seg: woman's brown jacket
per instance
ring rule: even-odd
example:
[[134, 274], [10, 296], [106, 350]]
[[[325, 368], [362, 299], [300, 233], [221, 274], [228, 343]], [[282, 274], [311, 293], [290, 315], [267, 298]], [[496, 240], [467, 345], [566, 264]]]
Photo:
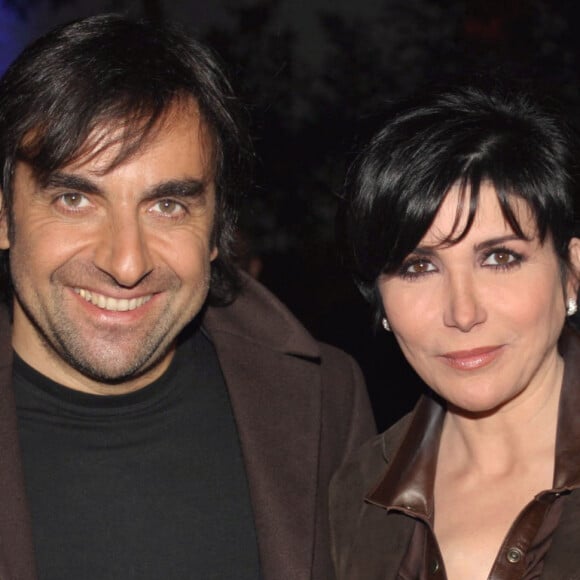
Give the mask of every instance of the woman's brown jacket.
[[[406, 416], [384, 433], [370, 441], [348, 462], [339, 471], [332, 480], [330, 491], [330, 513], [333, 557], [338, 580], [395, 580], [413, 533], [415, 520], [401, 512], [388, 510], [383, 499], [392, 491], [386, 487], [396, 485], [398, 477], [410, 479], [404, 470], [409, 469], [411, 449], [417, 449], [417, 439], [430, 436], [430, 430], [435, 432], [445, 410], [436, 400], [424, 395], [412, 413]], [[565, 368], [558, 423], [556, 454], [562, 471], [580, 473], [580, 336], [566, 328], [560, 341], [560, 349], [565, 361]], [[571, 489], [564, 492], [562, 514], [543, 565], [541, 580], [580, 580], [580, 489]], [[421, 434], [412, 428], [418, 424], [422, 424]], [[556, 486], [559, 478], [558, 468], [554, 477]], [[408, 489], [409, 498], [412, 502], [413, 489]]]

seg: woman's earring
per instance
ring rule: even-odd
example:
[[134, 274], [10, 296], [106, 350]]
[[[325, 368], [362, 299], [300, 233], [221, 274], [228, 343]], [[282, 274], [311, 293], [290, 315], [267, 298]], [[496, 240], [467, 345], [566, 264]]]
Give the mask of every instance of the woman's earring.
[[567, 301], [567, 305], [566, 312], [567, 316], [572, 316], [577, 313], [578, 307], [577, 300], [572, 298]]
[[390, 332], [391, 330], [391, 328], [386, 317], [383, 317], [382, 320], [382, 324], [385, 331]]

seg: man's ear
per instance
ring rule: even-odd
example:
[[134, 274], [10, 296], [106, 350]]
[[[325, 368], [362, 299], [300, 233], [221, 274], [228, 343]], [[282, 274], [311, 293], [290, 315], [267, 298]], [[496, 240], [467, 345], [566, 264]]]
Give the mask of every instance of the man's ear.
[[568, 248], [569, 248], [569, 257], [570, 271], [567, 278], [566, 293], [566, 298], [569, 299], [577, 297], [580, 285], [580, 238], [575, 237], [570, 240]]
[[4, 202], [4, 198], [2, 190], [0, 190], [0, 250], [5, 250], [9, 249], [10, 245], [9, 236], [9, 230], [8, 217], [6, 209]]

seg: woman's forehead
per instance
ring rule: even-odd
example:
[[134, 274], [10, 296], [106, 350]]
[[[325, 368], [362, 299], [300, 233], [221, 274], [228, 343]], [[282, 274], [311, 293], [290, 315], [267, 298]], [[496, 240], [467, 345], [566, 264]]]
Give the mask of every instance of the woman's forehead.
[[[421, 245], [433, 247], [456, 243], [472, 234], [509, 235], [515, 233], [514, 229], [506, 217], [497, 189], [491, 181], [483, 181], [480, 185], [475, 200], [476, 206], [472, 208], [474, 196], [470, 185], [463, 186], [457, 183], [450, 188], [439, 208], [431, 225], [421, 240]], [[507, 193], [508, 210], [515, 220], [526, 238], [533, 238], [537, 232], [537, 225], [535, 215], [527, 202], [520, 196], [514, 193]], [[470, 219], [473, 213], [471, 224]]]

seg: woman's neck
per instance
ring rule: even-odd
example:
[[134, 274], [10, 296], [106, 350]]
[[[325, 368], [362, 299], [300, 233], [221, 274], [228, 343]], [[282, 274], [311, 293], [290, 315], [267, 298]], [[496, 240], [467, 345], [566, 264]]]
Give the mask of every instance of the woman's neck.
[[471, 415], [452, 408], [448, 408], [442, 434], [440, 456], [452, 457], [457, 470], [463, 468], [490, 474], [512, 472], [516, 468], [530, 462], [531, 458], [553, 459], [555, 451], [556, 432], [558, 419], [558, 412], [564, 365], [562, 359], [557, 355], [551, 364], [546, 365], [546, 371], [516, 397], [501, 407], [485, 414]]

